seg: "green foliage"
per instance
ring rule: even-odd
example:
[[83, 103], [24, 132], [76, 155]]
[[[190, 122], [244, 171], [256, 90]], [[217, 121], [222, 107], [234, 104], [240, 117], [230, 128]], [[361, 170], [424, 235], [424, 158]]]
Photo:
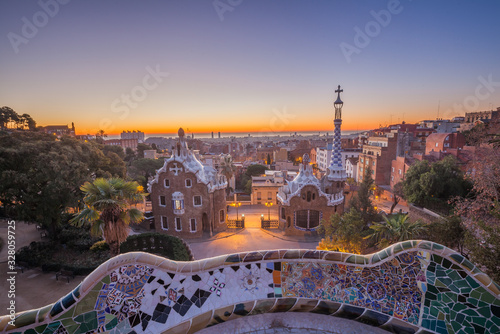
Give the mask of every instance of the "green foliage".
[[362, 231], [366, 229], [366, 225], [359, 211], [358, 211], [351, 207], [351, 210], [342, 216], [336, 214], [329, 217], [328, 221], [322, 220], [320, 227], [318, 228], [318, 232], [322, 234], [324, 233], [325, 238], [320, 243], [317, 248], [319, 249], [326, 250], [345, 252], [360, 254], [364, 251], [364, 247]]
[[90, 250], [94, 252], [98, 252], [109, 251], [109, 246], [104, 239], [100, 241], [96, 242], [90, 247]]
[[[251, 177], [254, 176], [259, 176], [265, 173], [266, 169], [267, 171], [268, 169], [265, 165], [256, 164], [248, 166], [246, 171], [241, 177], [239, 185], [239, 188], [244, 190], [247, 194], [251, 194]], [[250, 181], [250, 186], [249, 184]]]
[[20, 115], [15, 112], [12, 108], [5, 106], [0, 108], [0, 130], [4, 130], [8, 128], [22, 130], [29, 130], [33, 131], [36, 127], [36, 123], [29, 114], [24, 114]]
[[151, 150], [153, 149], [150, 145], [142, 143], [139, 143], [137, 147], [137, 157], [140, 159], [144, 158], [144, 151], [147, 150]]
[[426, 232], [427, 228], [423, 222], [417, 221], [412, 222], [408, 220], [408, 215], [404, 214], [396, 214], [388, 218], [384, 216], [382, 222], [374, 222], [370, 227], [370, 232], [366, 238], [371, 238], [375, 240], [379, 248], [384, 248], [394, 243], [402, 241], [414, 239]]
[[145, 188], [147, 187], [147, 183], [150, 176], [154, 176], [156, 174], [156, 170], [161, 168], [164, 163], [164, 159], [147, 159], [143, 158], [132, 161], [130, 166], [128, 169], [128, 175], [131, 179], [136, 181], [140, 184]]
[[414, 203], [419, 206], [435, 208], [443, 207], [443, 209], [448, 208], [448, 201], [455, 196], [466, 196], [471, 188], [471, 184], [464, 177], [463, 173], [458, 166], [456, 159], [450, 155], [439, 161], [431, 164], [427, 160], [420, 161], [411, 166], [406, 174], [403, 186], [405, 197], [408, 201]]
[[437, 221], [433, 222], [428, 225], [428, 232], [425, 239], [433, 241], [446, 246], [450, 248], [459, 251], [463, 255], [465, 255], [464, 251], [464, 247], [466, 232], [460, 217], [456, 216], [449, 216], [442, 220]]
[[465, 241], [465, 248], [470, 250], [470, 259], [489, 275], [495, 282], [500, 282], [500, 226], [496, 225], [489, 225], [482, 222], [478, 222], [478, 230], [474, 231], [467, 231]]
[[24, 262], [28, 264], [28, 266], [33, 267], [40, 266], [51, 261], [54, 254], [57, 248], [57, 244], [53, 242], [31, 242], [29, 246], [23, 247], [16, 252], [16, 262]]
[[130, 208], [130, 204], [141, 202], [146, 194], [142, 193], [142, 187], [136, 182], [128, 182], [119, 178], [103, 179], [105, 178], [99, 178], [91, 182], [87, 182], [80, 188], [85, 195], [83, 199], [85, 208], [77, 214], [70, 222], [78, 227], [89, 226], [92, 235], [97, 236], [102, 234], [110, 247], [111, 255], [114, 256], [119, 253], [119, 247], [120, 243], [126, 240], [128, 233], [128, 225], [132, 223], [140, 223], [144, 218], [143, 213], [139, 210], [135, 208]]
[[56, 232], [67, 207], [76, 207], [81, 196], [79, 185], [95, 177], [109, 176], [120, 172], [119, 167], [123, 173], [124, 161], [115, 161], [105, 156], [98, 144], [91, 142], [87, 143], [68, 137], [64, 137], [60, 140], [46, 134], [34, 132], [15, 132], [11, 134], [0, 133], [0, 201], [5, 206], [7, 214], [23, 220], [36, 221], [49, 230], [51, 236], [56, 236]]
[[117, 145], [104, 145], [103, 148], [103, 153], [106, 155], [111, 152], [115, 153], [116, 154], [123, 160], [125, 157], [125, 153], [122, 147]]
[[164, 234], [150, 232], [152, 233], [146, 233], [129, 236], [126, 241], [121, 244], [120, 249], [121, 253], [137, 251], [142, 251], [160, 255], [176, 261], [189, 261], [190, 258], [188, 250], [182, 241], [182, 240], [176, 237]]
[[371, 169], [372, 168], [368, 167], [365, 172], [362, 183], [360, 185], [357, 192], [357, 195], [353, 197], [350, 203], [350, 207], [353, 208], [360, 213], [363, 220], [366, 224], [369, 223], [377, 218], [377, 215], [370, 197], [372, 192], [374, 188], [374, 181], [372, 177]]

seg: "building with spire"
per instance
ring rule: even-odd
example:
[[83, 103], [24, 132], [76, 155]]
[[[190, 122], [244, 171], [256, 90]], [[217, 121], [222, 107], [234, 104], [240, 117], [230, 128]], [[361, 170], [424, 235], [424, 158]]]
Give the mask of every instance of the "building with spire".
[[227, 229], [226, 218], [226, 192], [227, 182], [225, 177], [210, 166], [204, 166], [196, 157], [192, 150], [188, 149], [184, 131], [181, 127], [178, 132], [178, 140], [170, 158], [165, 160], [163, 167], [158, 170], [153, 180], [148, 183], [148, 190], [151, 198], [153, 218], [156, 231], [184, 238], [195, 238], [221, 231]]
[[332, 215], [336, 213], [342, 214], [344, 211], [344, 187], [346, 179], [346, 172], [342, 165], [341, 130], [341, 126], [342, 122], [341, 115], [343, 104], [339, 94], [344, 91], [338, 85], [338, 90], [334, 91], [338, 94], [334, 106], [335, 110], [334, 129], [334, 136], [331, 160], [324, 176], [320, 180], [315, 176], [307, 154], [303, 155], [303, 160], [296, 178], [291, 181], [286, 183], [279, 191], [277, 197], [279, 204], [279, 214], [280, 226], [284, 229], [286, 234], [293, 235], [300, 235], [315, 234], [318, 227], [322, 219], [327, 219]]

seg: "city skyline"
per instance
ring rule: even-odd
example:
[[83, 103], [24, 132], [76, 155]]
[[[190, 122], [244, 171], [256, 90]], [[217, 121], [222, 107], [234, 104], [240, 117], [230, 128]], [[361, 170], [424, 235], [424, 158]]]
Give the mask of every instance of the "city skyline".
[[343, 131], [364, 130], [402, 121], [413, 123], [424, 119], [461, 117], [468, 111], [490, 110], [499, 107], [500, 71], [497, 62], [500, 46], [495, 42], [500, 25], [496, 17], [500, 4], [493, 1], [476, 2], [460, 1], [379, 1], [375, 2], [319, 1], [307, 6], [303, 1], [150, 1], [145, 4], [133, 1], [117, 2], [42, 0], [29, 2], [5, 1], [0, 4], [0, 63], [3, 80], [0, 84], [0, 101], [20, 114], [28, 113], [41, 125], [74, 123], [78, 134], [94, 133], [101, 128], [110, 134], [136, 129], [149, 133], [175, 133], [180, 126], [194, 133], [227, 132], [231, 133], [316, 131], [333, 133], [335, 89], [340, 84], [344, 90]]

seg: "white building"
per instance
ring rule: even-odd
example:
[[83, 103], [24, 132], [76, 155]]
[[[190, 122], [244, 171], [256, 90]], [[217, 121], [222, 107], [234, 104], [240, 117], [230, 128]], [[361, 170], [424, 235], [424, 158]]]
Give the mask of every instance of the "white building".
[[358, 182], [357, 171], [357, 166], [359, 159], [358, 157], [351, 157], [346, 159], [346, 163], [345, 166], [346, 170], [346, 174], [347, 178], [351, 178]]
[[316, 148], [316, 159], [317, 167], [318, 167], [320, 171], [325, 172], [330, 164], [332, 151], [333, 144], [328, 142], [327, 147]]

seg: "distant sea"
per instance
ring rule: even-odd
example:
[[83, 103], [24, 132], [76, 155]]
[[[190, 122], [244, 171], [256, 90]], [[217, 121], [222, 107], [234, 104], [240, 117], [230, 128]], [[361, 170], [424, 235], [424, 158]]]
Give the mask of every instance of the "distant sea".
[[[298, 137], [303, 136], [303, 137], [310, 136], [333, 137], [333, 131], [328, 132], [324, 131], [316, 131], [302, 132], [298, 131], [296, 132], [252, 132], [244, 133], [240, 132], [236, 133], [226, 132], [220, 132], [221, 138], [227, 138], [234, 137], [238, 138], [251, 137], [287, 137], [294, 136]], [[163, 133], [153, 134], [145, 133], [145, 138], [155, 137], [174, 138], [178, 137], [177, 133]], [[212, 133], [194, 133], [194, 139], [208, 139], [212, 138]], [[341, 131], [341, 136], [347, 136], [363, 132], [366, 130], [355, 130], [353, 131]], [[119, 139], [121, 135], [109, 135], [106, 139]], [[218, 132], [213, 132], [213, 138], [216, 139], [218, 138]], [[187, 131], [185, 135], [191, 137], [193, 134]]]

